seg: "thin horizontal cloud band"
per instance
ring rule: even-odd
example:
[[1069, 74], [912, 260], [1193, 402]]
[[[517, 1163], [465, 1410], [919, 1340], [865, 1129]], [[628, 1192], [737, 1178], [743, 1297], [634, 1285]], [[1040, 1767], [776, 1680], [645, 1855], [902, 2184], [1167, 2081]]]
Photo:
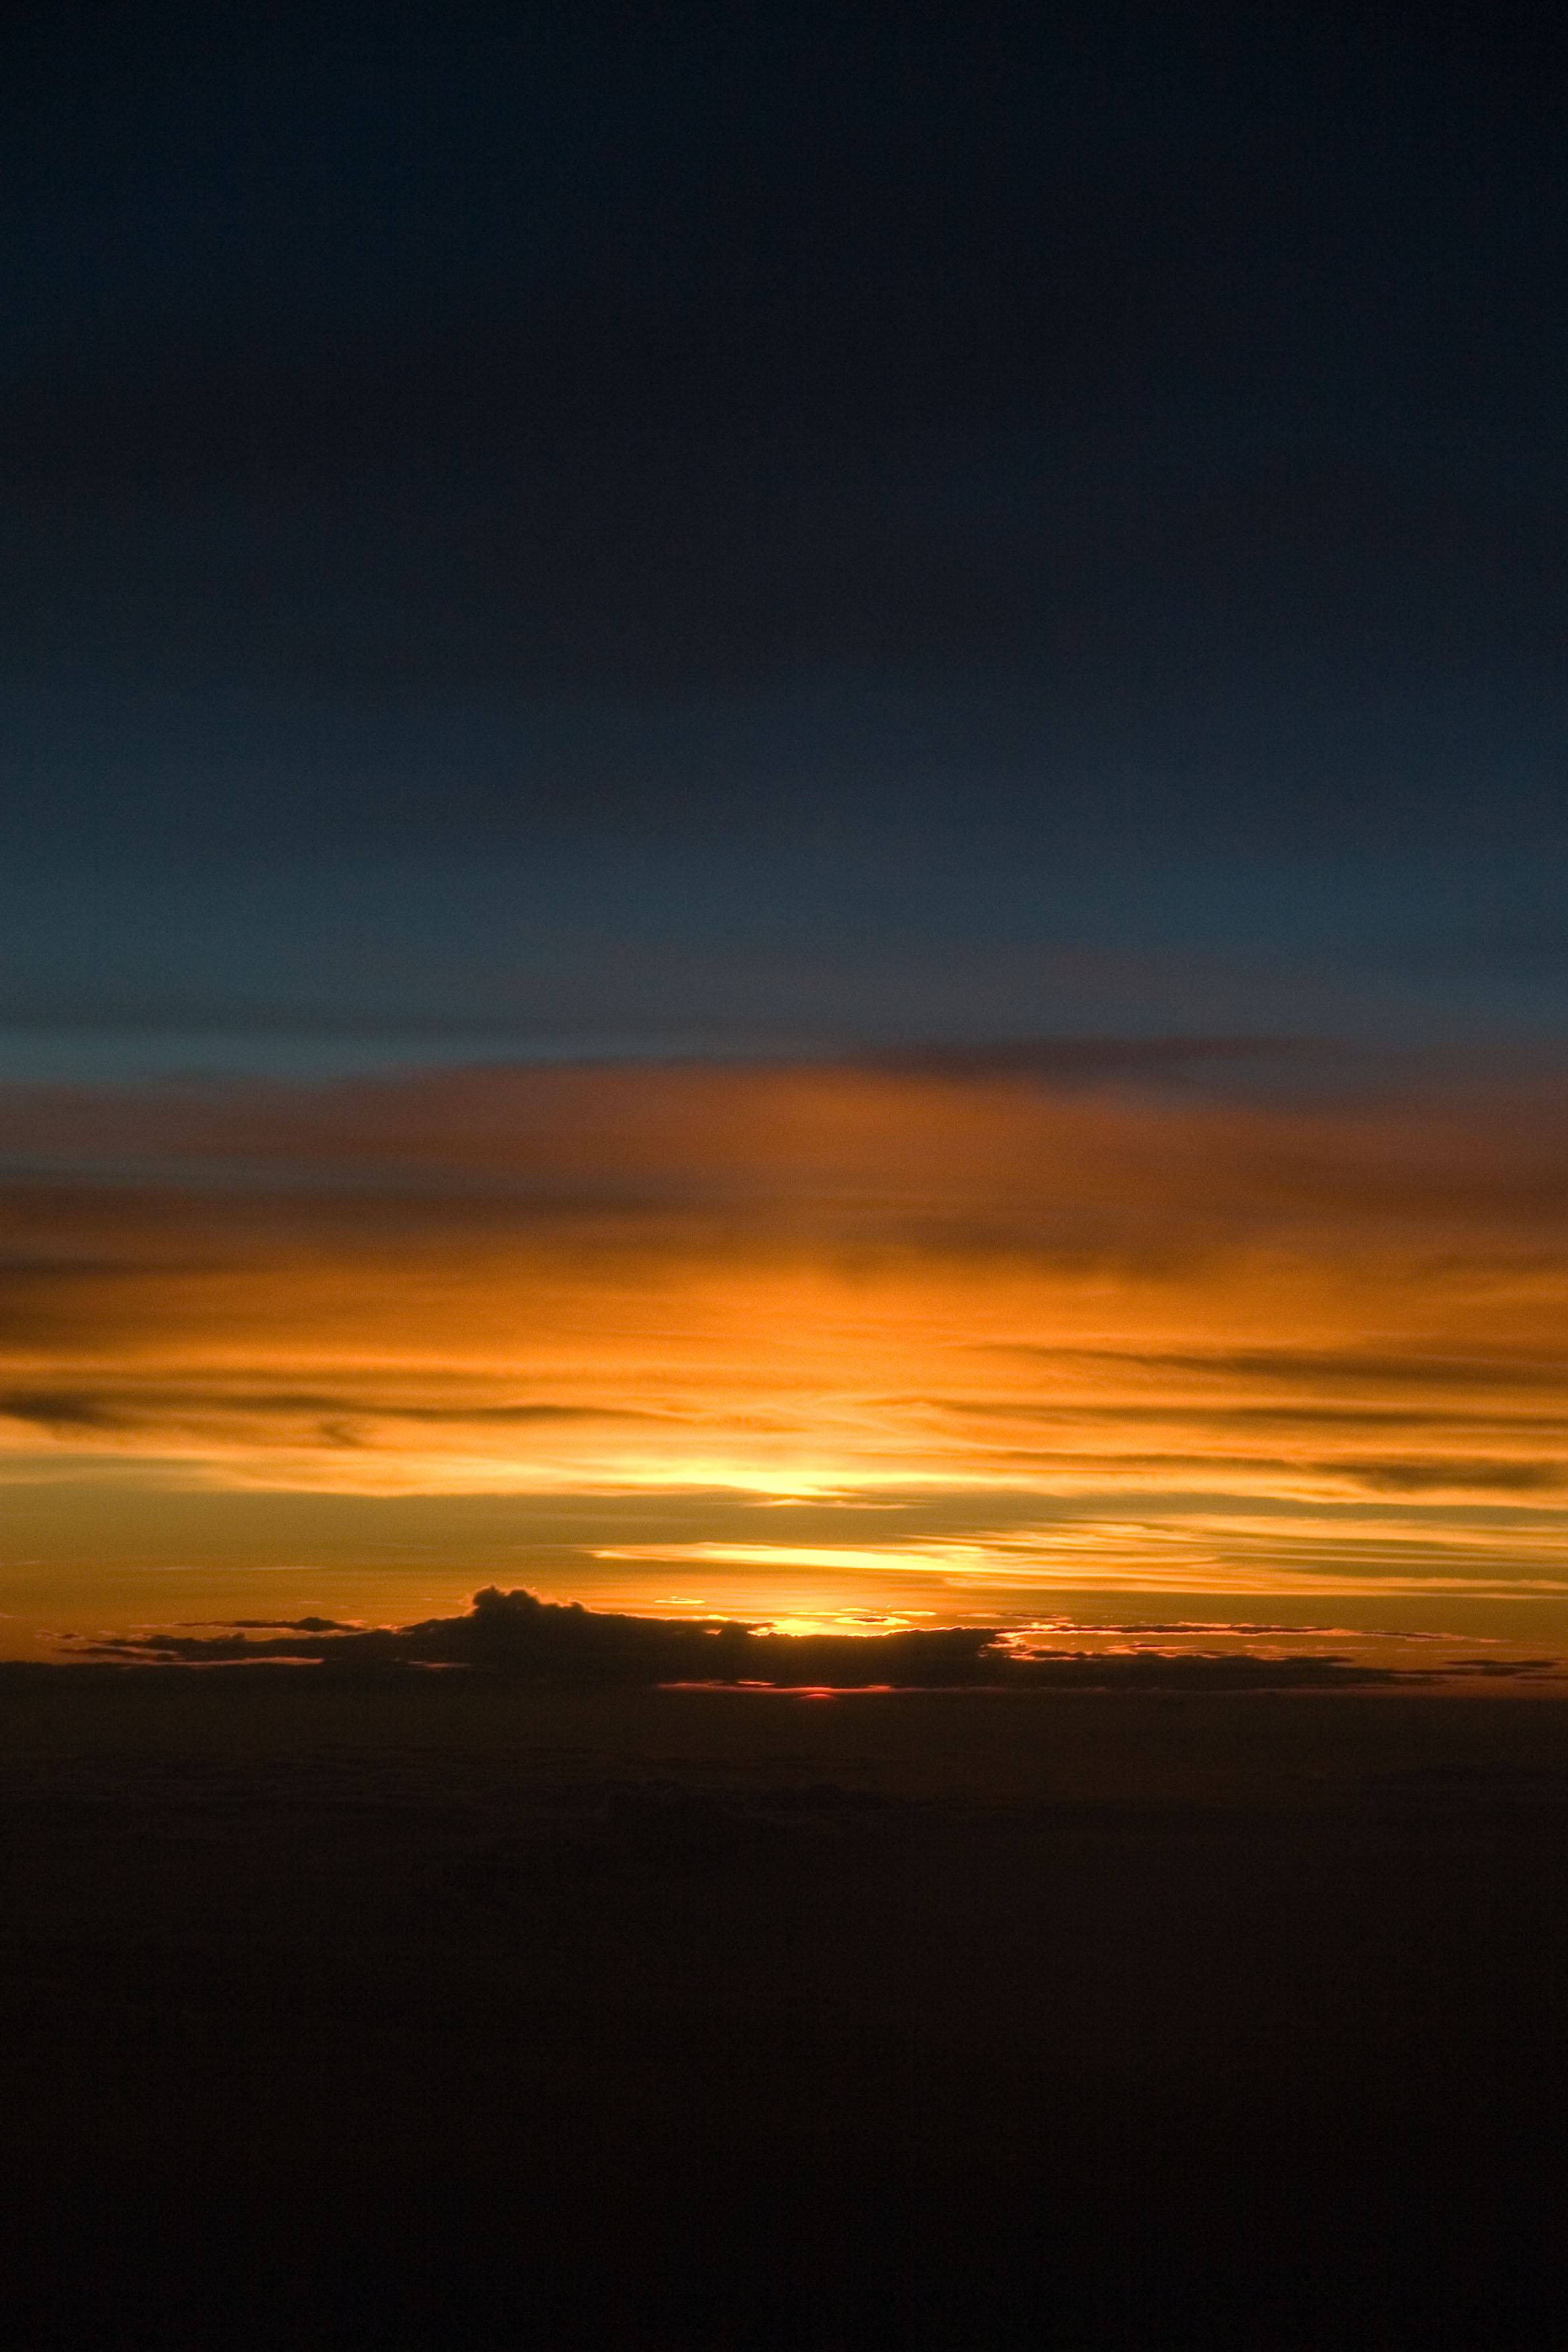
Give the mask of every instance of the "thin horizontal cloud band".
[[[1552, 1659], [1429, 1659], [1375, 1664], [1329, 1651], [1292, 1653], [1276, 1643], [1238, 1651], [1229, 1627], [1145, 1629], [1154, 1637], [1129, 1646], [1064, 1648], [1049, 1641], [1009, 1638], [1000, 1627], [807, 1632], [721, 1621], [682, 1624], [550, 1604], [529, 1591], [490, 1588], [477, 1592], [468, 1613], [405, 1626], [368, 1628], [316, 1617], [110, 1635], [82, 1646], [89, 1657], [121, 1665], [218, 1668], [244, 1673], [287, 1664], [377, 1675], [432, 1666], [506, 1681], [577, 1689], [666, 1686], [802, 1691], [983, 1688], [1016, 1694], [1065, 1689], [1232, 1691], [1330, 1689], [1429, 1683], [1441, 1675], [1527, 1679], [1554, 1675]], [[876, 1808], [885, 1801], [860, 1791], [851, 1802]], [[1174, 1631], [1186, 1637], [1178, 1647], [1160, 1639]]]

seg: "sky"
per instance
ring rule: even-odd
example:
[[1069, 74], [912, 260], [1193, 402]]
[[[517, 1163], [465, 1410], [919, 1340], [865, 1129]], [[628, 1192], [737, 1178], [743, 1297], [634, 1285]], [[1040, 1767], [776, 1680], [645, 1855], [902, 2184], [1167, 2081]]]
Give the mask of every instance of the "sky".
[[460, 1603], [477, 1583], [801, 1622], [1184, 1624], [1568, 1648], [1565, 616], [1563, 74], [1546, 11], [1194, 7], [56, 7], [5, 37], [0, 489], [0, 1651], [42, 1655], [56, 1633], [320, 1608], [374, 1622]]

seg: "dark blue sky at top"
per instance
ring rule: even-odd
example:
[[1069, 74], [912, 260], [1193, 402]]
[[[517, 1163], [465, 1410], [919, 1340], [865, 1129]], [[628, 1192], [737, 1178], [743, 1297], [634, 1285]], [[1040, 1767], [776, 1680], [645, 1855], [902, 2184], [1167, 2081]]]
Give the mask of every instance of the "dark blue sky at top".
[[1548, 11], [1147, 7], [400, 8], [39, 10], [0, 70], [5, 324], [0, 347], [0, 1030], [53, 1034], [11, 1051], [68, 1067], [76, 1031], [132, 1068], [137, 1033], [288, 1034], [300, 1067], [334, 1038], [556, 1050], [783, 1047], [1076, 1033], [1310, 1031], [1432, 1039], [1560, 1030], [1567, 1005], [1568, 352], [1562, 59]]

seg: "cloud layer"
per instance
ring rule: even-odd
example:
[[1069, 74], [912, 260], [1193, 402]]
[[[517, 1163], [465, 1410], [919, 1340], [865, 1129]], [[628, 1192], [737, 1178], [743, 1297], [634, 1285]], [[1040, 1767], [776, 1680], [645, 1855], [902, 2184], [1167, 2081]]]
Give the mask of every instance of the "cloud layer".
[[[283, 1626], [245, 1625], [198, 1632], [174, 1630], [102, 1639], [89, 1647], [93, 1657], [149, 1664], [237, 1666], [288, 1662], [329, 1664], [338, 1671], [376, 1672], [403, 1667], [458, 1667], [527, 1684], [582, 1688], [646, 1687], [663, 1683], [804, 1689], [990, 1688], [1014, 1691], [1066, 1688], [1226, 1690], [1373, 1687], [1426, 1678], [1430, 1669], [1393, 1670], [1335, 1656], [1177, 1652], [1151, 1643], [1130, 1654], [1065, 1650], [1018, 1652], [1004, 1645], [994, 1627], [852, 1636], [783, 1634], [736, 1622], [682, 1623], [549, 1604], [527, 1591], [479, 1591], [468, 1614], [395, 1628], [363, 1630], [310, 1616]], [[1490, 1671], [1504, 1675], [1536, 1672], [1539, 1662], [1497, 1662]]]
[[[1553, 1086], [1454, 1077], [1305, 1090], [1293, 1080], [1168, 1085], [1131, 1051], [1075, 1055], [1040, 1051], [873, 1066], [621, 1066], [448, 1070], [332, 1085], [9, 1089], [0, 1102], [0, 1465], [24, 1483], [129, 1474], [201, 1492], [353, 1498], [515, 1496], [517, 1550], [554, 1543], [548, 1582], [561, 1590], [573, 1549], [540, 1533], [552, 1496], [646, 1501], [650, 1525], [575, 1528], [576, 1553], [647, 1578], [774, 1560], [783, 1583], [847, 1564], [1111, 1589], [1266, 1590], [1376, 1584], [1568, 1592], [1568, 1118]], [[94, 1541], [110, 1560], [118, 1539], [107, 1504]]]

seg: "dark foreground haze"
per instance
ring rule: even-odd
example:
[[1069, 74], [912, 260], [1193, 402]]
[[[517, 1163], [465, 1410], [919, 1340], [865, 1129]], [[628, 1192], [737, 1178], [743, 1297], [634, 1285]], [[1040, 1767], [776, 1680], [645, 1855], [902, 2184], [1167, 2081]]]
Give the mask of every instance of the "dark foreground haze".
[[3, 2063], [5, 2273], [19, 2345], [843, 2346], [1519, 2344], [1563, 2289], [1568, 2070], [1562, 1870], [1568, 1843], [1568, 1706], [1542, 1690], [916, 1689], [853, 1693], [569, 1686], [491, 1670], [312, 1664], [8, 1668], [0, 1685], [0, 1962], [9, 2032]]

